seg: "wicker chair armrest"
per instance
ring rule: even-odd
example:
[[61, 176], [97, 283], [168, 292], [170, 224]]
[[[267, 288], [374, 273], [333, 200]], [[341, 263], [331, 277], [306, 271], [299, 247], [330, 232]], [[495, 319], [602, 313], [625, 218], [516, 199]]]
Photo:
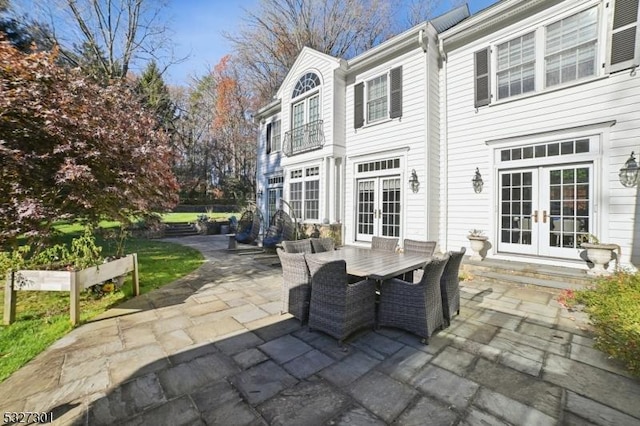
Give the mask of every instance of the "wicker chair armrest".
[[393, 278], [382, 281], [382, 286], [388, 285], [397, 286], [404, 286], [415, 287], [419, 285], [420, 283], [409, 282], [398, 278]]

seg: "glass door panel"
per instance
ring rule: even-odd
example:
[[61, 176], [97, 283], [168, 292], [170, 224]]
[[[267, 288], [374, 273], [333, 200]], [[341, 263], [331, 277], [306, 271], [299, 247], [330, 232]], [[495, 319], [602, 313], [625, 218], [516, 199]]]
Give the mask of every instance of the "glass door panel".
[[541, 184], [543, 190], [541, 204], [544, 216], [542, 225], [545, 244], [541, 246], [540, 253], [545, 255], [576, 258], [580, 251], [580, 244], [587, 239], [592, 227], [592, 169], [592, 165], [545, 167]]
[[371, 241], [371, 236], [400, 237], [401, 227], [401, 180], [399, 176], [381, 178], [363, 179], [357, 180], [356, 235], [356, 241]]
[[376, 180], [371, 180], [359, 180], [357, 183], [357, 196], [356, 229], [356, 239], [362, 241], [371, 241], [371, 238], [374, 234], [375, 204], [376, 200], [375, 195]]
[[293, 115], [292, 128], [293, 132], [292, 139], [292, 147], [294, 152], [301, 147], [304, 141], [304, 134], [305, 114], [304, 101], [301, 101], [293, 106]]
[[537, 203], [537, 181], [538, 171], [534, 169], [527, 170], [503, 172], [499, 172], [500, 188], [499, 215], [499, 250], [517, 253], [535, 253], [538, 238], [533, 226], [536, 219], [534, 212], [534, 203]]
[[580, 252], [580, 245], [587, 237], [593, 227], [593, 173], [591, 164], [542, 167], [510, 171], [499, 171], [498, 251], [578, 259]]
[[400, 178], [392, 178], [390, 179], [382, 179], [382, 219], [382, 224], [381, 235], [391, 237], [400, 237], [400, 231]]

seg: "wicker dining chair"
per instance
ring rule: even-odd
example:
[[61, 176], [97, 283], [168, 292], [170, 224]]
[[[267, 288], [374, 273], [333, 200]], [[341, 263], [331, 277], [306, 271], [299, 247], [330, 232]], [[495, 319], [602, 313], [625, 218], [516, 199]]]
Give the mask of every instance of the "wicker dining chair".
[[444, 269], [440, 282], [440, 287], [442, 302], [444, 322], [447, 328], [450, 324], [454, 312], [459, 315], [460, 311], [460, 300], [459, 277], [459, 272], [466, 249], [465, 247], [461, 247], [460, 251], [449, 251], [449, 259]]
[[335, 249], [335, 243], [333, 239], [328, 237], [326, 238], [311, 238], [312, 249], [314, 253], [319, 253], [323, 252], [332, 251]]
[[405, 253], [414, 253], [424, 255], [430, 258], [434, 253], [437, 243], [436, 241], [424, 241], [409, 239], [403, 239], [403, 248]]
[[298, 319], [303, 323], [307, 321], [309, 316], [310, 297], [311, 287], [311, 276], [306, 262], [304, 253], [287, 253], [278, 247], [276, 250], [281, 262], [283, 275], [282, 292], [282, 301], [281, 314], [288, 312]]
[[392, 238], [372, 236], [371, 249], [395, 252], [399, 239], [397, 238]]
[[344, 339], [359, 329], [375, 326], [375, 291], [376, 283], [372, 280], [364, 280], [354, 283], [348, 283], [345, 260], [340, 260], [325, 262], [308, 257], [307, 261], [312, 278], [310, 311], [309, 316], [309, 329], [322, 331], [337, 339], [340, 346]]
[[441, 294], [440, 293], [440, 279], [450, 256], [445, 256], [432, 259], [425, 264], [422, 280], [418, 283], [411, 283], [395, 278], [383, 281], [381, 288], [378, 318], [378, 326], [389, 326], [403, 329], [423, 338], [423, 343], [428, 344], [428, 340], [434, 331], [444, 325]]
[[309, 239], [302, 239], [304, 240], [288, 241], [282, 241], [282, 246], [285, 252], [290, 253], [307, 253], [311, 254], [313, 252], [311, 243]]
[[[424, 241], [409, 239], [404, 239], [403, 244], [403, 249], [405, 253], [416, 254], [422, 255], [426, 258], [433, 256], [437, 243], [436, 241]], [[422, 269], [418, 269], [420, 270], [413, 271], [412, 274], [405, 274], [405, 280], [410, 280], [409, 277], [412, 277], [413, 282], [418, 282], [421, 280], [423, 273]]]

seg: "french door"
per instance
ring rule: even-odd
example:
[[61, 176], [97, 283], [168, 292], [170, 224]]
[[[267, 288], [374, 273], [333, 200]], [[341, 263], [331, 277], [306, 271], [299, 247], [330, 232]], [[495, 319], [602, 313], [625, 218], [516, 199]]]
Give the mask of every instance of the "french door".
[[401, 183], [400, 176], [385, 177], [361, 179], [357, 180], [356, 235], [356, 241], [371, 241], [371, 236], [400, 237], [401, 215], [400, 211], [401, 201]]
[[580, 245], [593, 230], [593, 172], [591, 164], [572, 165], [549, 166], [503, 171], [499, 171], [499, 198], [498, 251], [567, 258], [578, 258]]

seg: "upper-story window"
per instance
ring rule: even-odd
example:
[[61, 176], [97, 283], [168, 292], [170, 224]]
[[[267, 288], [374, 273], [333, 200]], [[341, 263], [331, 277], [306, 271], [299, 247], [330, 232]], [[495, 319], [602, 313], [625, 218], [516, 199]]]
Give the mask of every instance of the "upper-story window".
[[273, 152], [277, 152], [281, 151], [282, 147], [281, 138], [281, 120], [276, 120], [267, 124], [266, 130], [267, 154]]
[[359, 83], [354, 86], [354, 128], [361, 128], [365, 123], [373, 123], [381, 120], [388, 119], [397, 118], [402, 116], [402, 67], [397, 67], [364, 82]]
[[367, 90], [367, 122], [372, 122], [388, 117], [388, 112], [387, 101], [388, 97], [387, 88], [387, 74], [382, 75], [370, 80], [366, 82]]
[[295, 86], [292, 94], [292, 98], [295, 98], [321, 85], [318, 75], [312, 72], [307, 73], [299, 79]]
[[289, 156], [315, 149], [321, 148], [324, 143], [324, 136], [322, 124], [321, 95], [321, 81], [319, 76], [313, 72], [308, 72], [301, 77], [296, 84], [292, 93], [291, 114], [290, 130], [285, 133], [284, 144], [283, 148], [285, 155]]
[[597, 9], [594, 7], [550, 25], [546, 29], [545, 71], [546, 75], [545, 87], [550, 87], [586, 77], [590, 77], [596, 75], [597, 44], [598, 38]]
[[[600, 7], [596, 6], [543, 24], [524, 34], [502, 41], [474, 53], [475, 107], [489, 105], [493, 100], [501, 100], [529, 93], [538, 92], [594, 77], [599, 74], [599, 63], [607, 63], [606, 72], [613, 72], [637, 66], [640, 61], [640, 35], [637, 31], [638, 17], [640, 13], [637, 0], [612, 0], [601, 6], [605, 12], [602, 20], [611, 22], [607, 35], [609, 41], [599, 39], [603, 33], [599, 19]], [[606, 57], [604, 50], [598, 46], [607, 45]], [[627, 36], [616, 37], [626, 31]], [[610, 15], [614, 19], [606, 19]]]
[[503, 99], [512, 96], [532, 91], [536, 88], [534, 83], [535, 75], [535, 33], [533, 32], [498, 45], [497, 50], [497, 77], [498, 99]]

